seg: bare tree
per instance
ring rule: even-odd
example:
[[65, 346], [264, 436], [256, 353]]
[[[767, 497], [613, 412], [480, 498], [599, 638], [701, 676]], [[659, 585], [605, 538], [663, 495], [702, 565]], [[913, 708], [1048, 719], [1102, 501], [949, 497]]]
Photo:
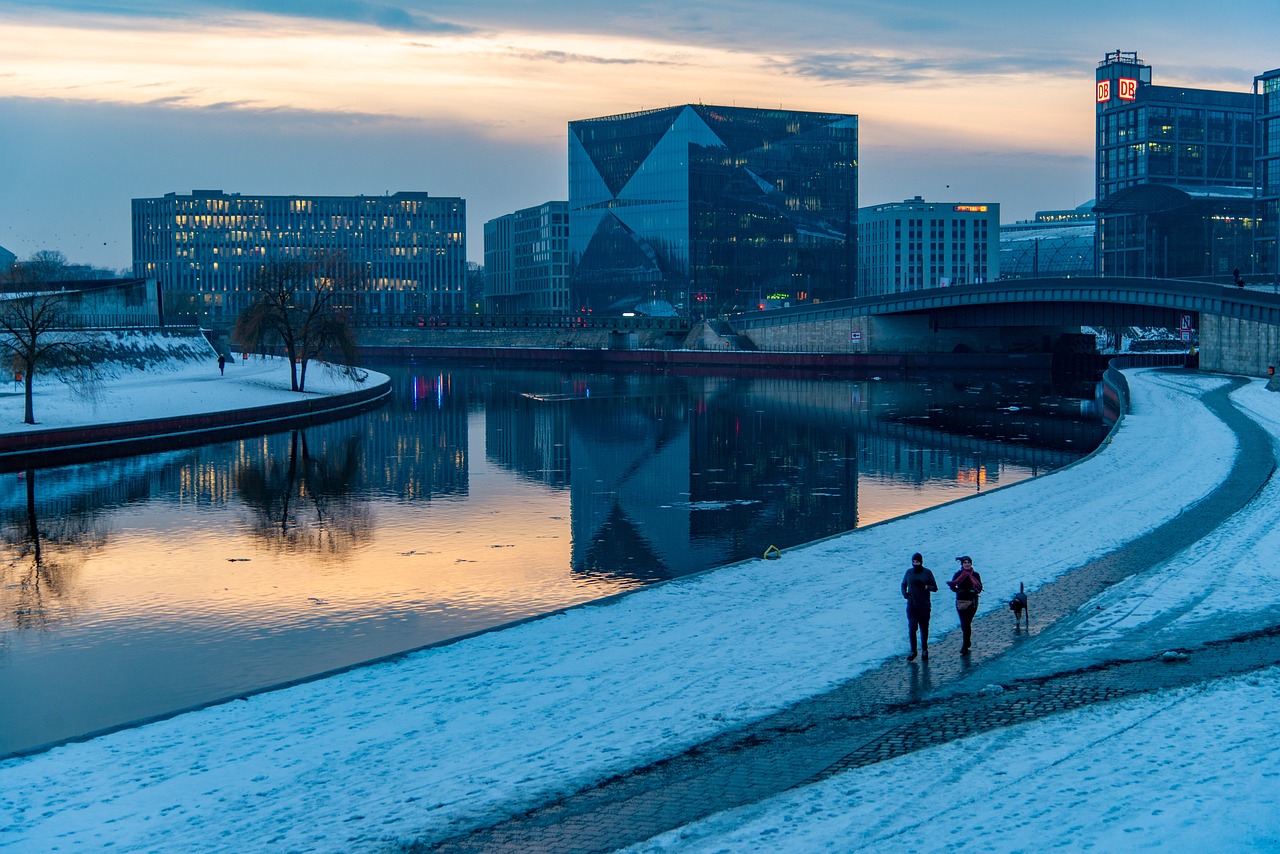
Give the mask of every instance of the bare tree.
[[7, 356], [8, 366], [23, 380], [25, 397], [24, 423], [34, 424], [33, 385], [37, 372], [51, 372], [69, 384], [87, 384], [92, 380], [95, 348], [91, 339], [79, 329], [67, 307], [65, 294], [56, 292], [38, 292], [27, 294], [14, 294], [0, 301], [0, 354]]
[[359, 270], [341, 255], [330, 255], [312, 259], [277, 260], [264, 265], [248, 284], [257, 294], [253, 304], [238, 317], [232, 337], [245, 350], [258, 350], [265, 347], [282, 346], [290, 363], [292, 391], [304, 391], [308, 364], [315, 360], [334, 368], [359, 381], [366, 375], [357, 368], [359, 356], [356, 339], [347, 317], [337, 304], [338, 295], [353, 293], [362, 282]]

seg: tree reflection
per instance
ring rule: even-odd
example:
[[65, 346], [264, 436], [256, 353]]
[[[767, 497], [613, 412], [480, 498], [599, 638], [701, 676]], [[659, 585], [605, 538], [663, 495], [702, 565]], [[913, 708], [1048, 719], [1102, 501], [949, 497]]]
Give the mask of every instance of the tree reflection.
[[75, 615], [74, 582], [83, 563], [86, 549], [100, 547], [105, 541], [105, 534], [92, 530], [82, 515], [70, 512], [49, 514], [43, 524], [36, 497], [36, 469], [28, 468], [24, 474], [26, 498], [25, 507], [5, 507], [0, 525], [2, 529], [4, 559], [0, 589], [0, 605], [7, 620], [17, 629], [47, 628]]
[[326, 556], [343, 556], [372, 536], [372, 518], [367, 502], [353, 497], [361, 471], [361, 445], [358, 437], [350, 436], [317, 454], [312, 454], [306, 434], [299, 429], [290, 433], [287, 453], [281, 458], [269, 454], [262, 462], [245, 462], [236, 472], [235, 480], [241, 500], [253, 513], [251, 530], [262, 542], [288, 553], [302, 553]]

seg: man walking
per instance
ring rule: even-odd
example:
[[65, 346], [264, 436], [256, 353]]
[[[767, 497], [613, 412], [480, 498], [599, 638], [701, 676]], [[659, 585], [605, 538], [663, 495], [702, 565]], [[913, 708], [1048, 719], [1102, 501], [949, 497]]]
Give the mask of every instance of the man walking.
[[920, 652], [924, 661], [928, 660], [928, 636], [931, 607], [930, 594], [939, 590], [933, 573], [923, 565], [923, 558], [919, 552], [912, 555], [912, 567], [906, 571], [901, 586], [902, 595], [907, 602], [906, 609], [910, 642], [910, 653], [907, 660], [914, 661], [917, 655], [917, 644], [916, 633], [918, 628], [920, 636]]

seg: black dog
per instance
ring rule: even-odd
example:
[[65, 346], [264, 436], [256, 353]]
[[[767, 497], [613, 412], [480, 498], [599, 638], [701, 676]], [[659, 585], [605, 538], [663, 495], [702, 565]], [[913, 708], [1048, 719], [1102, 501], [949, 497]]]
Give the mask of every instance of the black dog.
[[1028, 598], [1025, 592], [1024, 584], [1020, 583], [1020, 590], [1010, 601], [1009, 606], [1015, 615], [1015, 627], [1020, 628], [1025, 614], [1027, 628], [1029, 632], [1029, 621]]

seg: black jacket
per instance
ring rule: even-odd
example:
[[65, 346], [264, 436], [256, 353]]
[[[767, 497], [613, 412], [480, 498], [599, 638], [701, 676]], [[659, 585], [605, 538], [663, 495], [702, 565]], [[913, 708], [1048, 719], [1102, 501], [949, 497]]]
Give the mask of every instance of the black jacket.
[[907, 599], [909, 606], [927, 611], [931, 605], [930, 594], [939, 590], [933, 573], [923, 566], [918, 569], [913, 565], [905, 574], [901, 586], [902, 596]]

